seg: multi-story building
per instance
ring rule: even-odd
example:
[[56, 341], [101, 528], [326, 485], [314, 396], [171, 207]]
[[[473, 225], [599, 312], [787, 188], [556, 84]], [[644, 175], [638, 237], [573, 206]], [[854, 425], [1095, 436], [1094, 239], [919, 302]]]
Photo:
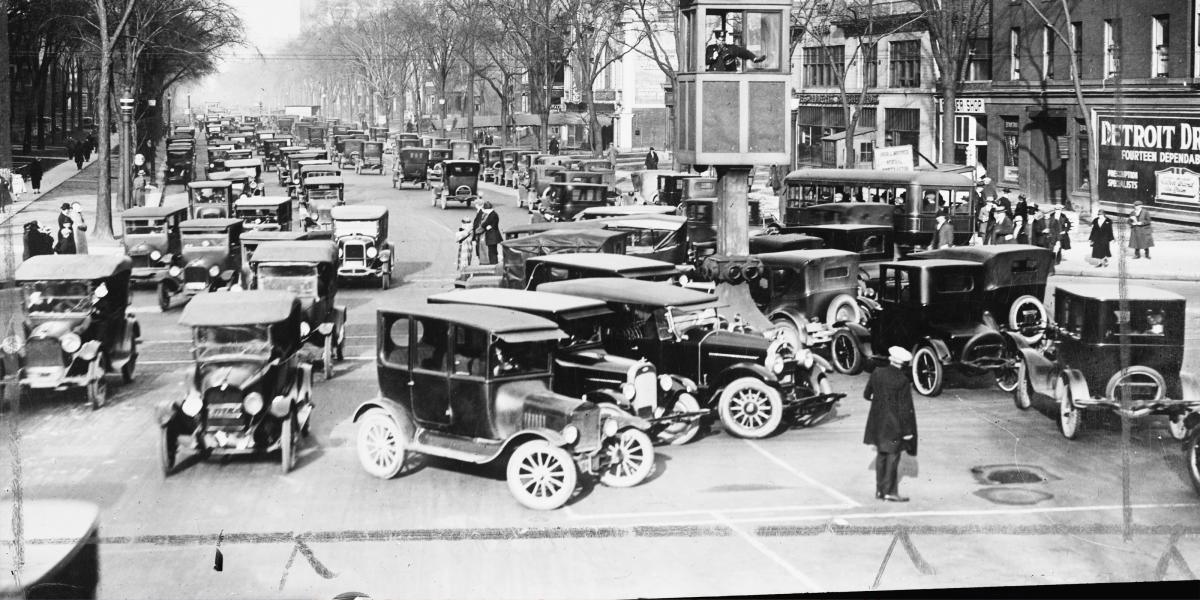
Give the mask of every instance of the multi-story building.
[[[1200, 146], [1191, 141], [1200, 130], [1200, 47], [1196, 35], [1198, 21], [1195, 3], [1176, 0], [1068, 0], [1069, 13], [1064, 13], [1060, 1], [992, 0], [990, 40], [980, 40], [969, 79], [954, 108], [957, 115], [956, 140], [963, 149], [970, 148], [999, 184], [1019, 188], [1035, 202], [1061, 202], [1089, 210], [1090, 162], [1097, 159], [1100, 204], [1125, 212], [1134, 198], [1157, 205], [1157, 214], [1185, 221], [1200, 222]], [[1086, 114], [1077, 100], [1071, 66], [1079, 73]]]

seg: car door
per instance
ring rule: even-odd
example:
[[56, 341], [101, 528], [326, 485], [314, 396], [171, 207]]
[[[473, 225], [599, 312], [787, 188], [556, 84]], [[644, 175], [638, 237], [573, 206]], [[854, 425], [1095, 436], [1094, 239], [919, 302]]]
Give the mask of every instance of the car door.
[[489, 331], [454, 324], [451, 328], [451, 357], [449, 381], [449, 421], [454, 433], [475, 437], [488, 437], [487, 419], [488, 415], [487, 393], [489, 377], [488, 348]]
[[448, 368], [450, 361], [449, 350], [448, 325], [443, 321], [427, 317], [415, 319], [415, 353], [413, 357], [412, 374], [412, 399], [414, 416], [416, 420], [424, 425], [440, 429], [444, 428], [451, 423], [451, 414], [449, 398], [449, 377]]
[[908, 349], [913, 341], [914, 329], [912, 319], [916, 312], [914, 308], [919, 306], [919, 293], [915, 286], [919, 283], [912, 280], [914, 274], [905, 269], [895, 268], [886, 268], [881, 275], [880, 286], [880, 301], [882, 309], [872, 326], [872, 340], [875, 351], [882, 352], [894, 344]]

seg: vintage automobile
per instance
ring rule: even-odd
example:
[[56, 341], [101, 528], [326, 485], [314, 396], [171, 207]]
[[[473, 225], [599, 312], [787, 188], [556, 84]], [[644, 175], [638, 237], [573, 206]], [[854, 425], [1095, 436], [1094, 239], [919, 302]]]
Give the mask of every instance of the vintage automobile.
[[691, 173], [665, 172], [658, 174], [657, 181], [657, 203], [672, 206], [677, 206], [682, 199], [684, 181], [688, 179], [699, 178], [699, 174]]
[[911, 367], [913, 386], [922, 395], [933, 397], [942, 393], [947, 368], [954, 367], [969, 373], [989, 373], [1003, 384], [1007, 375], [1020, 367], [1015, 345], [1020, 342], [1019, 334], [1003, 330], [985, 308], [985, 295], [980, 293], [983, 277], [983, 266], [976, 262], [945, 259], [920, 259], [881, 264], [877, 312], [870, 318], [870, 341], [860, 340], [863, 356], [874, 357], [873, 349], [884, 349], [894, 346], [912, 349]]
[[291, 169], [294, 164], [290, 157], [297, 156], [297, 161], [313, 159], [318, 157], [319, 153], [305, 146], [285, 146], [279, 149], [276, 172], [277, 182], [280, 186], [287, 186], [291, 181]]
[[447, 207], [448, 202], [453, 201], [469, 206], [476, 200], [480, 198], [478, 191], [480, 164], [472, 160], [448, 160], [441, 163], [443, 176], [441, 181], [432, 184], [433, 195], [432, 204], [443, 210]]
[[338, 277], [345, 279], [355, 279], [378, 278], [381, 289], [389, 289], [391, 285], [393, 254], [393, 248], [387, 237], [388, 229], [388, 211], [385, 207], [373, 205], [334, 206], [330, 214], [333, 221], [333, 236], [338, 245]]
[[541, 231], [523, 237], [504, 240], [499, 246], [501, 282], [497, 285], [504, 287], [525, 287], [527, 276], [526, 262], [531, 258], [546, 255], [568, 253], [601, 253], [607, 255], [614, 255], [622, 253], [627, 243], [628, 234], [623, 232], [606, 231], [598, 228], [574, 228], [560, 230], [550, 229]]
[[615, 206], [598, 206], [586, 208], [578, 212], [572, 220], [578, 221], [619, 217], [632, 217], [650, 215], [675, 215], [676, 211], [673, 207], [662, 205], [619, 205]]
[[658, 190], [658, 179], [660, 175], [665, 174], [672, 173], [671, 170], [638, 170], [634, 171], [630, 174], [633, 190], [631, 198], [631, 204], [646, 205], [653, 204], [657, 204]]
[[497, 173], [501, 172], [503, 164], [501, 154], [501, 148], [494, 146], [481, 146], [477, 152], [477, 160], [482, 164], [481, 175], [484, 181], [491, 182], [497, 182]]
[[228, 218], [232, 213], [232, 208], [234, 197], [232, 193], [232, 181], [192, 181], [187, 184], [188, 192], [189, 216], [194, 219], [215, 218]]
[[678, 265], [686, 265], [688, 256], [688, 247], [686, 237], [686, 223], [683, 218], [670, 214], [647, 214], [639, 217], [636, 213], [630, 216], [618, 216], [599, 219], [586, 219], [567, 222], [543, 222], [507, 227], [504, 231], [505, 240], [509, 240], [554, 230], [564, 234], [568, 231], [595, 229], [630, 233], [625, 239], [624, 254], [659, 260]]
[[344, 205], [344, 180], [340, 177], [312, 177], [306, 181], [301, 199], [302, 206], [306, 206], [309, 214], [316, 224], [316, 229], [325, 230], [330, 230], [332, 226], [331, 212], [334, 207]]
[[430, 304], [456, 304], [499, 307], [531, 314], [553, 321], [568, 337], [560, 341], [552, 361], [553, 392], [592, 401], [601, 406], [615, 406], [632, 415], [647, 419], [652, 423], [648, 433], [658, 441], [676, 445], [686, 444], [700, 432], [700, 417], [705, 415], [695, 397], [696, 384], [684, 378], [668, 375], [658, 376], [654, 366], [645, 361], [610, 354], [601, 346], [599, 333], [613, 313], [606, 303], [593, 299], [542, 292], [496, 288], [448, 291], [428, 297]]
[[304, 324], [300, 326], [310, 344], [320, 347], [323, 376], [327, 380], [333, 377], [333, 361], [344, 359], [346, 307], [336, 304], [338, 252], [336, 243], [325, 240], [306, 240], [302, 241], [271, 241], [260, 243], [250, 260], [254, 276], [255, 289], [290, 291], [300, 298]]
[[1026, 409], [1036, 400], [1054, 405], [1061, 433], [1068, 439], [1075, 439], [1083, 427], [1083, 410], [1104, 410], [1130, 417], [1166, 415], [1171, 437], [1183, 440], [1187, 432], [1185, 417], [1200, 407], [1200, 379], [1181, 370], [1185, 343], [1186, 299], [1171, 291], [1135, 285], [1120, 286], [1114, 282], [1080, 284], [1063, 282], [1055, 285], [1053, 324], [1048, 329], [1046, 344], [1021, 346], [1022, 376], [1014, 397], [1017, 408]]
[[450, 159], [450, 148], [444, 148], [434, 147], [429, 150], [429, 157], [427, 163], [427, 179], [430, 185], [441, 182], [443, 177], [443, 163]]
[[665, 283], [618, 278], [586, 278], [542, 284], [537, 290], [605, 300], [616, 313], [611, 326], [602, 331], [603, 345], [609, 352], [648, 359], [661, 373], [674, 374], [695, 382], [698, 387], [697, 397], [702, 407], [716, 413], [727, 431], [739, 437], [760, 438], [773, 434], [787, 423], [813, 424], [830, 414], [843, 394], [833, 393], [826, 375], [826, 361], [803, 348], [797, 349], [783, 339], [771, 340], [761, 335], [724, 330], [718, 313], [719, 303], [715, 296]]
[[257, 196], [253, 197], [240, 198], [234, 202], [235, 217], [242, 220], [244, 224], [243, 232], [256, 230], [277, 231], [281, 230], [289, 232], [292, 228], [292, 202], [287, 196]]
[[235, 149], [227, 151], [225, 168], [232, 168], [232, 166], [227, 163], [232, 160], [248, 160], [253, 158], [253, 150], [249, 148], [244, 148], [239, 145]]
[[221, 172], [225, 170], [225, 162], [228, 156], [228, 153], [235, 148], [231, 145], [212, 145], [211, 142], [207, 149], [208, 163], [206, 169], [207, 173]]
[[749, 250], [752, 255], [775, 252], [782, 252], [794, 250], [801, 250], [820, 249], [826, 246], [820, 238], [803, 234], [789, 234], [767, 234], [753, 235], [749, 237]]
[[451, 140], [449, 146], [451, 152], [449, 160], [454, 160], [475, 161], [476, 159], [474, 148], [474, 142], [463, 140]]
[[839, 372], [852, 375], [863, 371], [865, 360], [857, 340], [867, 336], [869, 332], [863, 325], [864, 309], [859, 302], [858, 269], [858, 256], [852, 252], [830, 249], [814, 249], [755, 254], [762, 266], [762, 277], [750, 285], [751, 296], [764, 315], [784, 331], [784, 338], [796, 346], [820, 351], [829, 355], [833, 366]]
[[363, 152], [361, 157], [355, 167], [355, 172], [360, 174], [366, 171], [371, 171], [383, 175], [384, 155], [384, 143], [381, 141], [366, 141], [363, 145]]
[[284, 149], [291, 149], [295, 152], [297, 148], [307, 148], [295, 146], [291, 136], [279, 135], [269, 140], [265, 140], [263, 152], [264, 166], [264, 171], [274, 171], [286, 164]]
[[326, 145], [327, 128], [323, 127], [311, 127], [308, 133], [307, 142], [310, 147], [325, 149]]
[[400, 150], [396, 158], [392, 171], [392, 186], [401, 190], [406, 182], [418, 185], [423, 189], [428, 188], [428, 173], [429, 149], [421, 147], [408, 147]]
[[[682, 199], [677, 203], [678, 213], [686, 217], [688, 224], [688, 239], [693, 249], [693, 260], [697, 261], [716, 251], [716, 206], [717, 200], [713, 198], [701, 198], [697, 199]], [[751, 197], [748, 201], [748, 224], [751, 228], [751, 236], [756, 235], [762, 231], [754, 226], [762, 224], [760, 205], [759, 200]], [[684, 186], [680, 183], [680, 190]]]
[[42, 255], [32, 257], [17, 266], [14, 278], [23, 291], [23, 335], [7, 337], [2, 343], [8, 352], [19, 356], [18, 382], [21, 388], [32, 391], [59, 392], [80, 390], [92, 409], [98, 409], [108, 401], [107, 375], [118, 372], [125, 384], [133, 381], [138, 353], [137, 346], [141, 327], [129, 312], [131, 260], [124, 256], [96, 255]]
[[294, 241], [310, 239], [310, 234], [302, 230], [285, 231], [273, 230], [246, 230], [240, 235], [241, 247], [241, 280], [240, 285], [245, 289], [254, 289], [254, 275], [250, 260], [259, 244], [270, 241]]
[[286, 153], [287, 167], [286, 171], [281, 169], [279, 185], [288, 187], [290, 192], [291, 188], [299, 183], [300, 171], [303, 162], [309, 161], [328, 162], [328, 159], [319, 152], [313, 151], [307, 149], [303, 152]]
[[[536, 164], [529, 168], [528, 193], [534, 198], [539, 198], [550, 183], [556, 181], [555, 175], [561, 173], [566, 172], [566, 168], [560, 164], [551, 163], [549, 164]], [[540, 157], [543, 158], [559, 158], [557, 157]], [[566, 178], [560, 181], [568, 181]]]
[[209, 181], [226, 181], [232, 183], [229, 192], [232, 198], [236, 200], [244, 195], [249, 196], [257, 195], [261, 194], [261, 188], [257, 188], [253, 173], [249, 170], [236, 169], [215, 173], [209, 173]]
[[897, 259], [894, 247], [894, 228], [890, 225], [854, 224], [824, 224], [785, 228], [786, 231], [817, 237], [823, 241], [825, 247], [859, 253], [860, 260], [860, 279], [872, 291], [878, 282], [879, 264]]
[[546, 196], [539, 204], [538, 209], [547, 221], [570, 221], [580, 212], [588, 208], [608, 205], [607, 194], [607, 186], [595, 184], [577, 183], [559, 183], [555, 182], [548, 185]]
[[560, 508], [573, 496], [580, 472], [598, 477], [603, 485], [628, 488], [644, 481], [653, 469], [654, 445], [646, 433], [649, 423], [621, 411], [551, 391], [551, 356], [557, 343], [568, 336], [545, 318], [502, 308], [458, 305], [428, 305], [378, 310], [377, 365], [380, 395], [361, 404], [352, 417], [358, 423], [357, 450], [361, 466], [374, 477], [389, 479], [400, 473], [410, 452], [479, 464], [504, 460], [508, 492], [524, 506], [538, 511]]
[[187, 393], [161, 402], [157, 408], [157, 420], [160, 427], [160, 463], [165, 477], [176, 469], [180, 437], [185, 435], [203, 458], [214, 452], [225, 454], [266, 454], [278, 450], [283, 475], [294, 469], [302, 433], [307, 432], [314, 405], [312, 398], [312, 365], [300, 358], [305, 336], [299, 298], [286, 291], [245, 291], [234, 294], [216, 294], [194, 300], [183, 312], [180, 323], [191, 328], [194, 368], [187, 378]]
[[244, 223], [239, 219], [229, 218], [184, 220], [180, 225], [182, 267], [174, 265], [169, 268], [166, 276], [159, 280], [157, 291], [159, 307], [164, 312], [169, 311], [175, 296], [182, 294], [187, 301], [197, 294], [214, 291], [234, 289], [239, 281], [241, 258], [240, 237]]
[[131, 207], [121, 214], [124, 235], [122, 241], [125, 254], [131, 258], [131, 279], [133, 283], [144, 282], [156, 282], [165, 275], [170, 267], [182, 265], [181, 245], [179, 225], [187, 216], [187, 209], [183, 207]]
[[298, 162], [298, 172], [293, 178], [293, 182], [289, 187], [289, 192], [293, 198], [301, 198], [307, 188], [306, 184], [310, 179], [324, 177], [341, 177], [341, 170], [331, 161], [317, 159]]
[[[10, 549], [0, 563], [8, 574], [0, 583], [0, 598], [41, 599], [74, 598], [95, 599], [100, 579], [100, 508], [96, 504], [77, 500], [24, 498], [20, 500], [9, 498], [0, 503], [0, 547]], [[15, 550], [23, 547], [23, 552]]]
[[368, 128], [368, 133], [371, 141], [384, 141], [387, 139], [389, 130], [388, 127], [372, 126]]
[[414, 147], [423, 147], [417, 134], [402, 133], [400, 134], [396, 134], [395, 139], [397, 151], [407, 148]]
[[527, 258], [525, 266], [525, 277], [520, 286], [525, 289], [537, 289], [541, 285], [548, 282], [601, 277], [634, 279], [658, 282], [680, 283], [684, 274], [676, 265], [655, 259], [617, 254], [587, 253], [558, 253]]
[[263, 162], [261, 158], [256, 157], [244, 159], [230, 159], [226, 161], [226, 167], [231, 170], [244, 170], [249, 171], [253, 174], [252, 187], [254, 195], [261, 195], [264, 191], [261, 178], [263, 167]]
[[340, 156], [338, 162], [338, 166], [342, 168], [356, 168], [359, 164], [363, 156], [364, 140], [353, 138], [347, 138], [339, 141], [341, 145], [338, 149]]
[[517, 147], [500, 148], [501, 158], [493, 182], [506, 187], [516, 187], [510, 182], [515, 182], [517, 169], [518, 165], [517, 160], [517, 153], [527, 150], [527, 148]]
[[165, 176], [167, 183], [188, 183], [193, 176], [194, 153], [190, 148], [184, 147], [169, 146], [167, 150], [167, 168]]

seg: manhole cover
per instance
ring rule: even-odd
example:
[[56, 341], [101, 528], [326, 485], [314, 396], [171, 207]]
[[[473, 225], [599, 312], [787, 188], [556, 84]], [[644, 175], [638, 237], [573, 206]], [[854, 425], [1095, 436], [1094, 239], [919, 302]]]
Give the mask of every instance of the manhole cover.
[[1040, 467], [1029, 465], [1014, 465], [1001, 465], [979, 466], [971, 468], [972, 473], [980, 483], [993, 485], [1041, 483], [1058, 478], [1051, 475]]
[[978, 490], [974, 494], [984, 499], [997, 504], [1012, 505], [1032, 505], [1053, 498], [1052, 494], [1043, 491], [1011, 487], [991, 487]]

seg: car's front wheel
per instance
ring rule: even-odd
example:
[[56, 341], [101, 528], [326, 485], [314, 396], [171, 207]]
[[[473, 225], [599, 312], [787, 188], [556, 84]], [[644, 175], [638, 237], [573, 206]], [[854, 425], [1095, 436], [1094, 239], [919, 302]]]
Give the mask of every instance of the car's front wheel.
[[394, 478], [403, 468], [406, 458], [407, 436], [412, 429], [398, 422], [380, 408], [368, 411], [361, 419], [356, 442], [357, 453], [361, 466], [372, 476], [382, 479]]
[[605, 441], [601, 451], [606, 459], [607, 466], [600, 475], [600, 481], [604, 486], [622, 488], [633, 487], [645, 480], [653, 470], [655, 457], [652, 440], [643, 431], [633, 428], [628, 428], [618, 433], [618, 435]]
[[1011, 367], [1007, 367], [996, 371], [995, 380], [998, 387], [1004, 392], [1013, 393], [1020, 387], [1023, 382], [1023, 378], [1025, 369], [1023, 360], [1018, 358]]
[[178, 449], [178, 437], [173, 429], [169, 425], [160, 427], [161, 431], [159, 447], [160, 451], [160, 464], [164, 477], [169, 476], [173, 473], [176, 464]]
[[930, 346], [921, 346], [914, 353], [911, 362], [912, 379], [914, 388], [923, 396], [934, 397], [941, 394], [944, 381], [944, 371], [943, 366], [934, 349]]
[[331, 334], [324, 337], [322, 356], [323, 378], [327, 381], [331, 379], [333, 375], [333, 339]]
[[85, 390], [87, 401], [92, 409], [96, 410], [102, 407], [107, 403], [108, 397], [108, 388], [104, 370], [102, 363], [95, 366], [98, 372], [92, 381], [87, 384]]
[[743, 377], [733, 381], [724, 388], [718, 402], [718, 410], [723, 426], [737, 437], [757, 439], [770, 435], [780, 427], [783, 415], [783, 402], [779, 391], [754, 377]]
[[835, 331], [831, 340], [830, 349], [831, 360], [835, 369], [840, 373], [850, 375], [855, 375], [861, 372], [864, 367], [865, 358], [857, 340], [857, 336], [849, 330], [844, 328], [840, 328]]
[[157, 296], [159, 307], [162, 312], [168, 312], [171, 307], [171, 295], [169, 290], [165, 281], [159, 283], [157, 287]]
[[[672, 445], [683, 445], [691, 441], [699, 434], [701, 427], [700, 418], [690, 418], [692, 419], [672, 422], [667, 428], [659, 432], [656, 437], [660, 442]], [[676, 414], [695, 413], [701, 410], [697, 399], [688, 392], [679, 396], [668, 415]]]
[[137, 356], [137, 340], [133, 338], [130, 342], [131, 344], [129, 358], [123, 365], [120, 370], [122, 378], [124, 384], [129, 384], [133, 382], [135, 375]]
[[1195, 436], [1187, 446], [1187, 463], [1189, 475], [1197, 494], [1200, 494], [1200, 436]]
[[289, 473], [295, 466], [297, 445], [296, 442], [296, 432], [295, 419], [293, 415], [289, 415], [283, 419], [280, 442], [281, 458], [281, 472], [285, 475]]
[[1055, 386], [1055, 397], [1058, 403], [1058, 422], [1060, 431], [1065, 438], [1073, 440], [1078, 436], [1081, 423], [1082, 411], [1074, 405], [1072, 392], [1064, 376], [1058, 379]]
[[561, 507], [569, 500], [576, 486], [578, 475], [574, 461], [566, 450], [539, 439], [523, 443], [514, 450], [507, 463], [506, 478], [509, 491], [522, 505], [535, 510], [552, 510]]

